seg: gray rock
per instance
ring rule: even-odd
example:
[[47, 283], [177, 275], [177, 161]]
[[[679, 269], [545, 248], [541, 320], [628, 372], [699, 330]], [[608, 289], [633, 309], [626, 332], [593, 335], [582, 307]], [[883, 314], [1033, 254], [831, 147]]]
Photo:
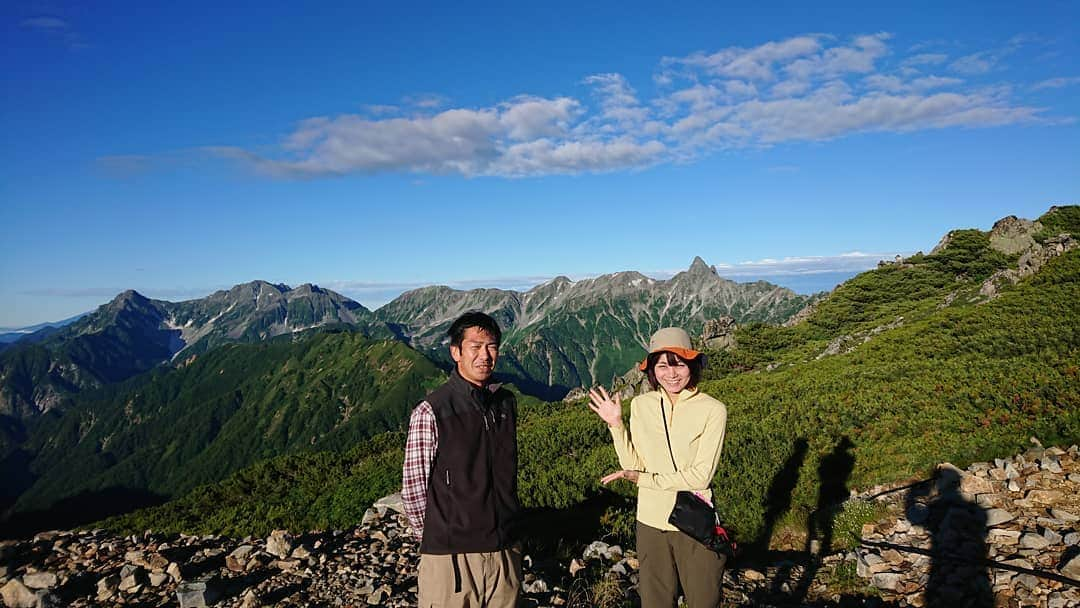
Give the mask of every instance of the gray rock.
[[550, 589], [548, 583], [542, 579], [537, 579], [529, 584], [523, 585], [522, 589], [527, 593], [547, 593]]
[[1059, 459], [1055, 457], [1045, 457], [1041, 460], [1040, 465], [1041, 469], [1056, 474], [1063, 472]]
[[1027, 533], [1022, 535], [1019, 542], [1021, 548], [1026, 549], [1044, 549], [1051, 544], [1041, 535], [1031, 533]]
[[1064, 575], [1075, 580], [1080, 580], [1080, 555], [1077, 555], [1070, 560], [1063, 566], [1060, 568], [1060, 572]]
[[1050, 545], [1054, 545], [1062, 543], [1063, 539], [1062, 535], [1053, 530], [1046, 528], [1043, 532], [1043, 537]]
[[286, 559], [292, 551], [293, 547], [292, 543], [287, 531], [283, 530], [274, 530], [266, 540], [266, 552], [280, 559]]
[[96, 589], [97, 591], [97, 598], [99, 602], [103, 602], [115, 595], [118, 590], [118, 586], [120, 581], [120, 576], [113, 574], [102, 578], [97, 583]]
[[986, 512], [986, 526], [993, 527], [1015, 520], [1016, 516], [1009, 512], [1002, 509], [991, 509]]
[[1077, 516], [1069, 512], [1059, 508], [1051, 508], [1050, 513], [1053, 518], [1061, 520], [1065, 522], [1073, 522], [1080, 521], [1080, 517]]
[[404, 514], [405, 512], [403, 504], [403, 500], [400, 493], [396, 493], [391, 495], [381, 498], [374, 502], [372, 506], [379, 512], [380, 516], [385, 516], [386, 512], [388, 509], [400, 514]]
[[31, 589], [50, 589], [56, 586], [58, 582], [56, 574], [49, 572], [38, 572], [30, 574], [23, 575], [22, 581], [24, 585]]
[[603, 559], [610, 549], [608, 544], [601, 541], [595, 541], [587, 546], [583, 553], [583, 556], [586, 560], [591, 559]]
[[872, 575], [871, 583], [875, 588], [891, 591], [897, 590], [902, 579], [903, 575], [898, 573], [884, 572]]
[[0, 589], [0, 596], [8, 608], [36, 608], [37, 603], [37, 599], [33, 591], [16, 578], [9, 581]]
[[218, 600], [220, 593], [215, 584], [208, 580], [200, 580], [181, 583], [177, 589], [177, 598], [179, 602], [180, 608], [206, 608]]

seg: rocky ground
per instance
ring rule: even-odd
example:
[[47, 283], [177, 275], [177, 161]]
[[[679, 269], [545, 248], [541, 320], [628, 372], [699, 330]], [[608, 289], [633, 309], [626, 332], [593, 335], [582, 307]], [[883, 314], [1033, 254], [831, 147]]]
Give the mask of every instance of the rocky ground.
[[[876, 504], [885, 517], [863, 526], [860, 548], [817, 560], [804, 555], [756, 569], [737, 563], [724, 578], [726, 606], [863, 606], [1080, 606], [1080, 452], [1075, 445], [1067, 450], [1037, 447], [1011, 459], [973, 465], [964, 471], [942, 464], [933, 479], [900, 488], [883, 488], [851, 500]], [[207, 606], [236, 607], [275, 606], [415, 606], [417, 546], [393, 496], [375, 505], [354, 530], [291, 534], [280, 530], [264, 538], [233, 539], [214, 536], [161, 536], [152, 533], [123, 537], [100, 531], [61, 531], [40, 533], [31, 540], [0, 542], [0, 596], [7, 607], [96, 606]], [[633, 552], [597, 541], [568, 563], [526, 557], [526, 606], [635, 606], [638, 562]]]

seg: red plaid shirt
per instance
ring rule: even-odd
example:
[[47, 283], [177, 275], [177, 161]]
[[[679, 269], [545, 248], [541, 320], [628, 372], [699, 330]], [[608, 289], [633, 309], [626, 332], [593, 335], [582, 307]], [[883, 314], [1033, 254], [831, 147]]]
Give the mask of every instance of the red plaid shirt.
[[426, 401], [422, 401], [412, 412], [409, 424], [403, 468], [403, 484], [402, 491], [403, 505], [416, 538], [422, 540], [427, 499], [426, 495], [428, 480], [438, 444], [438, 434], [436, 421], [431, 405]]

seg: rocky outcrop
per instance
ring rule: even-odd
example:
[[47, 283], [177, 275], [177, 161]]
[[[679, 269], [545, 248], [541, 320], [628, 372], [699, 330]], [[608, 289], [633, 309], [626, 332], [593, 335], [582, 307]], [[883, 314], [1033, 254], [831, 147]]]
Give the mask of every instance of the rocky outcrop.
[[729, 350], [734, 349], [737, 345], [735, 334], [737, 327], [734, 317], [728, 316], [722, 316], [718, 318], [706, 320], [703, 326], [701, 334], [701, 342], [706, 350]]
[[1023, 279], [1037, 273], [1048, 261], [1080, 246], [1080, 242], [1067, 233], [1051, 238], [1040, 244], [1032, 240], [1020, 256], [1016, 268], [1009, 268], [996, 272], [983, 282], [979, 294], [988, 300], [996, 298], [1003, 286], [1017, 283]]
[[1040, 222], [1020, 218], [1011, 215], [996, 221], [989, 235], [991, 248], [1007, 255], [1013, 255], [1027, 251], [1037, 245], [1033, 236], [1044, 228]]

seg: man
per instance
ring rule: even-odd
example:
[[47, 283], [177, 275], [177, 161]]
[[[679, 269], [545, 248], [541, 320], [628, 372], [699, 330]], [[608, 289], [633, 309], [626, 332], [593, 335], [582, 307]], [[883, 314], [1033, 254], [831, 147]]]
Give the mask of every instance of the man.
[[520, 507], [517, 498], [516, 400], [511, 392], [491, 382], [502, 334], [493, 318], [477, 311], [462, 315], [449, 327], [450, 353], [456, 365], [448, 381], [418, 404], [411, 415], [403, 471], [403, 502], [412, 527], [421, 543], [418, 594], [420, 607], [512, 608], [517, 604], [521, 586], [521, 553], [513, 528]]

